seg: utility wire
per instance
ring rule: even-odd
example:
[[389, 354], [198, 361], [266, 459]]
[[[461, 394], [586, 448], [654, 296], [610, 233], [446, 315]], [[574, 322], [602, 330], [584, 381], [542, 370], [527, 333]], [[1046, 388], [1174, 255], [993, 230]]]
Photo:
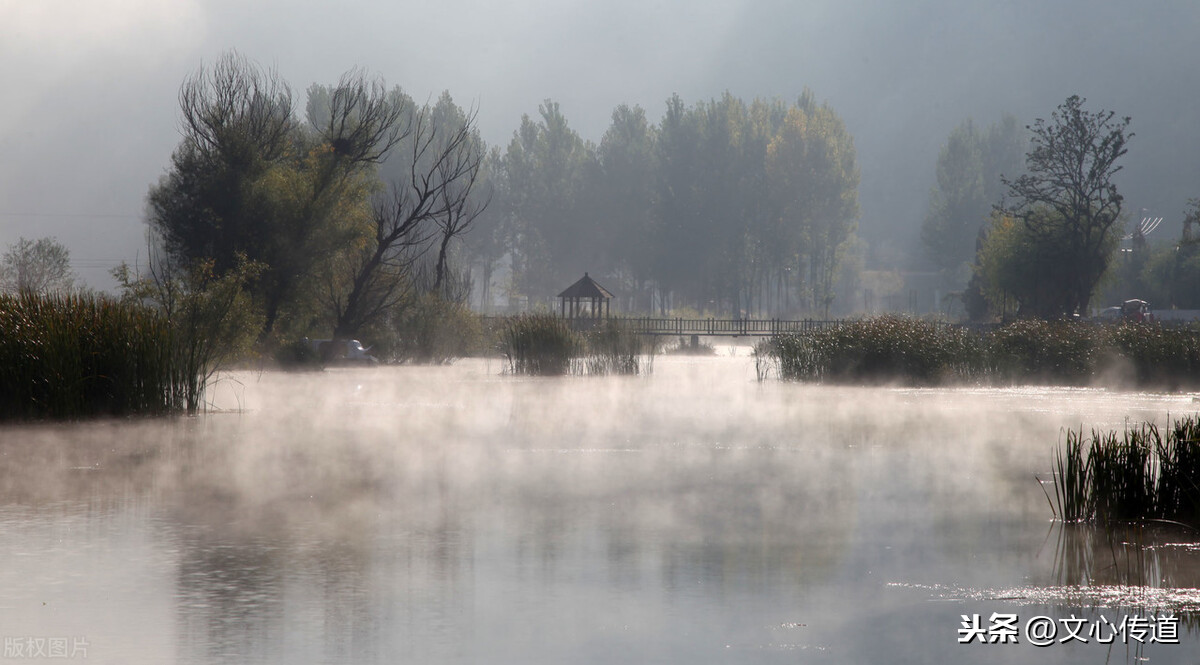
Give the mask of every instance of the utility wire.
[[141, 219], [143, 215], [101, 213], [38, 213], [4, 212], [0, 211], [0, 217], [65, 218], [101, 218], [124, 219]]

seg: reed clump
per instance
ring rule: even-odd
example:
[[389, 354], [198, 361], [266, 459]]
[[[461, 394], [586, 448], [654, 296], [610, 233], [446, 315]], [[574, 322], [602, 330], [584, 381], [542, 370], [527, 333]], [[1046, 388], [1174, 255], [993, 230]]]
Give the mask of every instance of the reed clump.
[[580, 338], [569, 326], [565, 320], [549, 313], [533, 313], [509, 317], [502, 322], [499, 333], [501, 350], [507, 360], [510, 371], [515, 374], [544, 376], [551, 375], [565, 375], [571, 371], [572, 361], [580, 355], [583, 346]]
[[582, 334], [583, 355], [580, 361], [582, 371], [574, 372], [596, 375], [612, 374], [637, 375], [643, 370], [649, 371], [652, 367], [653, 360], [658, 350], [657, 338], [640, 335], [627, 329], [615, 320], [606, 320], [595, 328]]
[[165, 318], [150, 308], [93, 295], [28, 293], [19, 295], [0, 295], [0, 419], [66, 419], [105, 415], [158, 414], [184, 409], [193, 391], [198, 389], [193, 377], [186, 376], [179, 363], [171, 328]]
[[550, 313], [535, 313], [507, 317], [499, 323], [498, 332], [500, 350], [508, 362], [509, 372], [524, 375], [602, 375], [617, 374], [634, 375], [651, 370], [658, 347], [658, 341], [627, 329], [615, 320], [600, 321], [590, 330], [578, 333], [572, 329], [569, 321]]
[[964, 329], [904, 317], [884, 316], [850, 322], [841, 326], [797, 334], [779, 336], [769, 342], [764, 352], [776, 362], [779, 376], [784, 379], [841, 382], [888, 382], [897, 381], [926, 385], [963, 380], [979, 374], [984, 356], [977, 336]]
[[1139, 385], [1173, 388], [1196, 386], [1200, 380], [1200, 328], [1194, 324], [1180, 327], [1167, 327], [1160, 324], [1122, 325], [1106, 329], [1108, 343], [1113, 355], [1124, 360], [1131, 371], [1133, 380]]
[[1054, 322], [1030, 319], [1016, 321], [991, 331], [982, 340], [987, 357], [988, 373], [1003, 383], [1021, 381], [1064, 383], [1074, 385], [1088, 383], [1096, 373], [1102, 352], [1106, 345], [1106, 329], [1099, 326], [1067, 321]]
[[1102, 522], [1156, 519], [1195, 525], [1200, 524], [1200, 417], [1188, 416], [1174, 422], [1163, 433], [1156, 425], [1148, 424], [1126, 428], [1123, 434], [1094, 432], [1086, 441], [1082, 430], [1067, 432], [1065, 447], [1058, 448], [1055, 458], [1055, 501], [1053, 508], [1057, 517], [1068, 522]]
[[985, 331], [901, 317], [886, 316], [846, 323], [842, 326], [777, 337], [760, 347], [755, 359], [769, 363], [782, 379], [790, 380], [927, 385], [964, 382], [996, 384], [1031, 383], [1074, 385], [1094, 385], [1115, 381], [1145, 387], [1175, 388], [1200, 386], [1200, 327], [1167, 327], [1155, 324], [1102, 326], [1086, 322], [1023, 320]]

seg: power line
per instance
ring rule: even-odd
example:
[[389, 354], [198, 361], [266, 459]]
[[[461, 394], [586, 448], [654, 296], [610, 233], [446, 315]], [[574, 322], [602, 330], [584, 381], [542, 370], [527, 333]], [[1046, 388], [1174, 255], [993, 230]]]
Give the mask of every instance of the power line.
[[99, 218], [122, 219], [141, 219], [142, 215], [108, 213], [62, 213], [0, 212], [0, 217], [52, 218]]

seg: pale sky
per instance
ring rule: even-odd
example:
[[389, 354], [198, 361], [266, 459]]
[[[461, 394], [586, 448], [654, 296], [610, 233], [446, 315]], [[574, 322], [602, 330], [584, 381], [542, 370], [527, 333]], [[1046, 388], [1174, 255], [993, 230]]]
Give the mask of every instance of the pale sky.
[[1071, 93], [1089, 98], [1089, 107], [1132, 116], [1134, 133], [1121, 183], [1129, 208], [1149, 207], [1167, 218], [1160, 233], [1175, 235], [1186, 198], [1200, 195], [1200, 124], [1193, 110], [1200, 72], [1192, 41], [1200, 25], [1200, 5], [1188, 2], [1101, 0], [982, 2], [955, 0], [739, 0], [399, 1], [167, 0], [0, 0], [0, 249], [20, 237], [56, 236], [70, 248], [77, 271], [94, 287], [111, 288], [108, 267], [145, 256], [142, 213], [146, 191], [164, 172], [179, 138], [176, 94], [183, 79], [230, 48], [280, 72], [302, 104], [304, 90], [313, 82], [332, 83], [349, 68], [362, 67], [422, 101], [448, 89], [460, 104], [478, 106], [480, 128], [490, 144], [506, 144], [525, 113], [534, 115], [543, 99], [554, 99], [583, 138], [598, 141], [615, 106], [640, 103], [657, 123], [667, 97], [678, 92], [688, 105], [730, 92], [747, 100], [756, 96], [795, 99], [807, 85], [843, 117], [856, 140], [862, 176], [862, 235], [879, 244], [914, 244], [931, 185], [938, 148], [952, 128], [968, 117], [986, 126], [1008, 110], [1025, 123], [1048, 114]]

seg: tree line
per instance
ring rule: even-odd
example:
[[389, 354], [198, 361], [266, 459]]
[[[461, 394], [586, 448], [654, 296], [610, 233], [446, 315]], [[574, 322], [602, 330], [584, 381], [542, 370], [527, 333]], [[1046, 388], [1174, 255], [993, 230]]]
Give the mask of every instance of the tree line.
[[549, 303], [555, 294], [585, 271], [600, 276], [614, 293], [624, 296], [625, 310], [662, 313], [683, 307], [724, 316], [827, 312], [837, 295], [835, 287], [842, 259], [855, 240], [859, 175], [852, 137], [837, 114], [807, 91], [794, 103], [756, 98], [748, 103], [730, 94], [688, 106], [677, 94], [668, 99], [663, 117], [653, 124], [642, 107], [619, 106], [598, 145], [584, 140], [572, 129], [557, 103], [548, 100], [539, 107], [539, 118], [525, 117], [506, 148], [493, 150], [487, 164], [496, 195], [486, 215], [489, 224], [468, 240], [482, 269], [480, 293], [491, 292], [493, 268], [504, 259], [510, 263], [510, 289], [538, 303]]
[[[353, 69], [332, 85], [310, 85], [300, 115], [293, 90], [273, 72], [230, 52], [185, 80], [179, 94], [183, 136], [167, 172], [146, 196], [152, 255], [143, 275], [126, 267], [116, 272], [131, 297], [154, 300], [166, 310], [219, 293], [259, 341], [325, 334], [339, 338], [388, 333], [419, 318], [442, 318], [438, 302], [488, 309], [498, 291], [529, 308], [552, 305], [554, 294], [587, 270], [603, 280], [628, 312], [827, 317], [833, 303], [857, 286], [858, 171], [853, 140], [837, 113], [807, 90], [793, 102], [723, 96], [689, 105], [673, 94], [656, 124], [639, 106], [618, 105], [599, 144], [582, 139], [553, 100], [543, 102], [536, 119], [526, 115], [506, 146], [487, 147], [477, 131], [475, 110], [459, 107], [447, 92], [426, 105]], [[1200, 306], [1200, 245], [1191, 226], [1200, 216], [1200, 202], [1192, 201], [1179, 243], [1152, 249], [1135, 230], [1132, 250], [1113, 262], [1127, 219], [1114, 179], [1131, 138], [1130, 118], [1086, 110], [1083, 99], [1072, 95], [1050, 115], [1022, 129], [1011, 115], [984, 129], [968, 120], [951, 132], [937, 159], [929, 209], [920, 234], [928, 259], [974, 319], [1087, 315], [1097, 293], [1154, 296], [1163, 306]], [[3, 284], [34, 279], [29, 256], [52, 249], [24, 242], [3, 261]]]
[[498, 292], [518, 297], [528, 309], [551, 305], [556, 293], [588, 270], [621, 297], [625, 310], [665, 313], [681, 307], [724, 316], [827, 312], [836, 297], [840, 264], [855, 240], [858, 175], [853, 140], [839, 116], [806, 90], [794, 103], [760, 99], [747, 102], [730, 95], [688, 106], [677, 95], [668, 99], [663, 119], [653, 124], [641, 107], [619, 106], [598, 145], [580, 137], [553, 100], [540, 105], [538, 119], [525, 116], [507, 146], [488, 148], [477, 131], [474, 109], [463, 109], [446, 93], [432, 103], [418, 104], [399, 87], [389, 88], [354, 69], [335, 84], [308, 87], [300, 114], [294, 90], [275, 73], [231, 52], [184, 81], [179, 96], [183, 135], [166, 174], [149, 191], [146, 211], [154, 249], [146, 275], [121, 274], [130, 292], [167, 302], [223, 281], [237, 283], [255, 317], [259, 341], [325, 334], [341, 338], [385, 331], [430, 294], [450, 304], [471, 301], [485, 308]]

